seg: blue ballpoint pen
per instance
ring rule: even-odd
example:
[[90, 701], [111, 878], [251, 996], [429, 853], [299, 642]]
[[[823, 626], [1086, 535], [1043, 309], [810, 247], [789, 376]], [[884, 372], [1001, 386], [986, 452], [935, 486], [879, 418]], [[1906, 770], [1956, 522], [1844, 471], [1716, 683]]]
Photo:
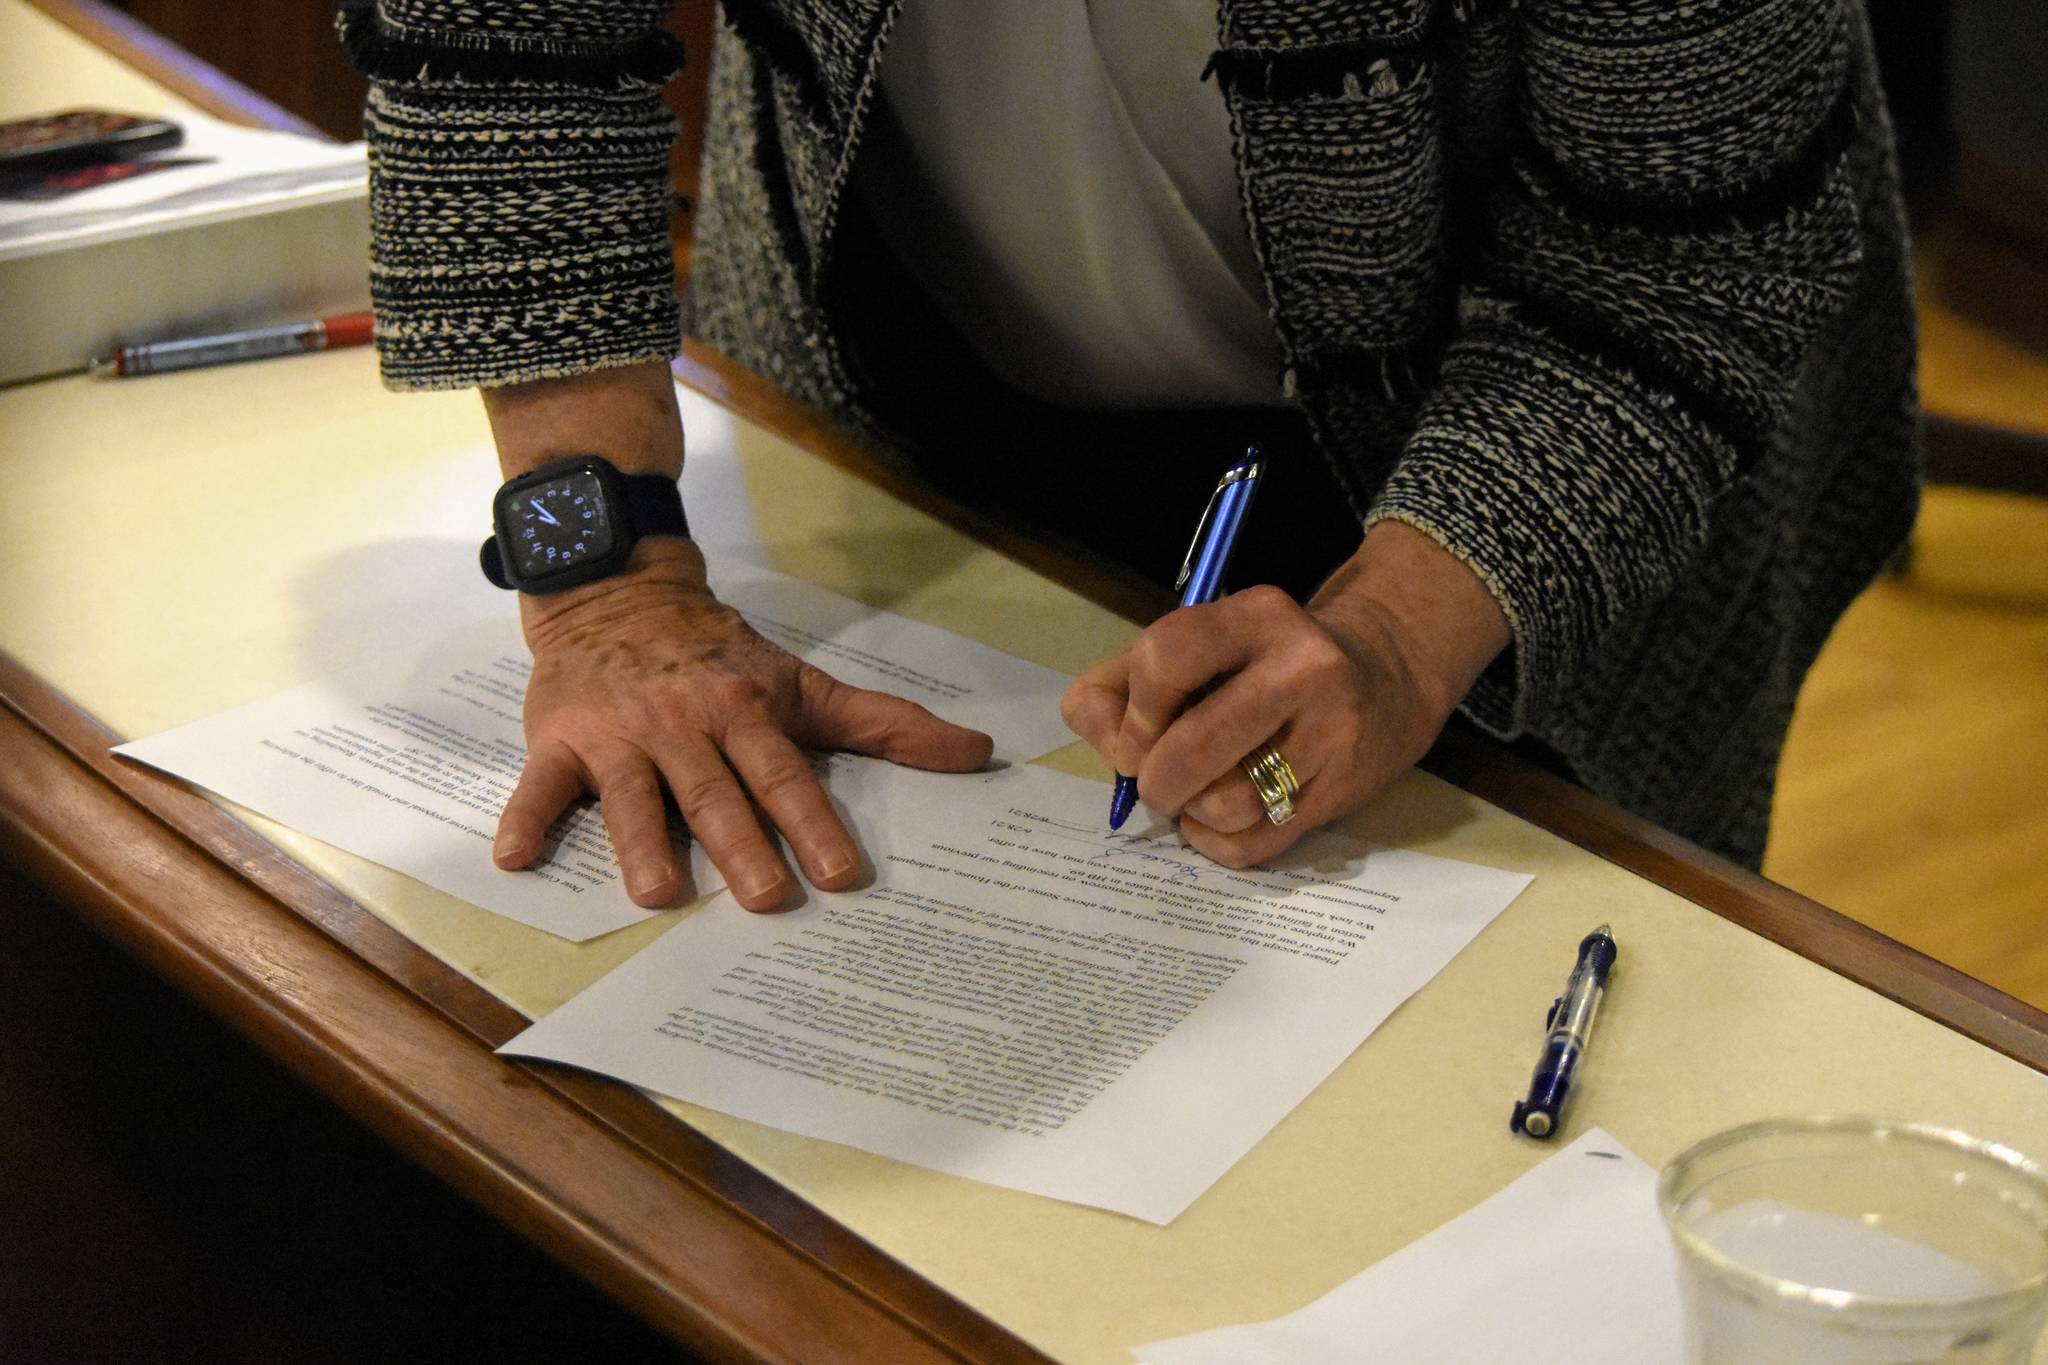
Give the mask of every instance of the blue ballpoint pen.
[[1580, 941], [1577, 960], [1564, 992], [1552, 1005], [1546, 1021], [1547, 1036], [1543, 1052], [1534, 1074], [1528, 1098], [1515, 1104], [1509, 1128], [1534, 1138], [1548, 1139], [1559, 1127], [1559, 1115], [1572, 1084], [1574, 1072], [1585, 1051], [1610, 970], [1619, 952], [1608, 925], [1602, 925]]
[[[1263, 452], [1255, 443], [1222, 475], [1204, 511], [1174, 586], [1181, 591], [1179, 607], [1209, 603], [1222, 595], [1224, 576], [1264, 471]], [[1138, 802], [1136, 777], [1116, 775], [1108, 824], [1112, 830], [1120, 829]]]

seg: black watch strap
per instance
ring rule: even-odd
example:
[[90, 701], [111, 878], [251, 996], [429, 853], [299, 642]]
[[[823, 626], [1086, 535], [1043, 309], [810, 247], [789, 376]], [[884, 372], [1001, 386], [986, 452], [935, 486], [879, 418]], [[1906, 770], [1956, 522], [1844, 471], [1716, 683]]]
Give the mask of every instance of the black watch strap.
[[484, 576], [493, 586], [503, 590], [512, 590], [514, 585], [506, 574], [501, 550], [496, 535], [484, 539], [479, 552], [479, 563]]
[[621, 475], [626, 497], [627, 510], [635, 540], [652, 535], [673, 535], [687, 537], [689, 530], [677, 480], [663, 474]]

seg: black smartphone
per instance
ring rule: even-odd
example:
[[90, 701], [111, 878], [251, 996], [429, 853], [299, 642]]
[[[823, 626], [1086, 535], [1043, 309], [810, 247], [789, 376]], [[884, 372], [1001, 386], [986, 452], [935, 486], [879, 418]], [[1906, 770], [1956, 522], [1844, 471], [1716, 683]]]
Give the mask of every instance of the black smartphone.
[[74, 110], [0, 123], [0, 172], [38, 172], [97, 162], [118, 161], [179, 146], [184, 132], [177, 124], [166, 119], [98, 110]]

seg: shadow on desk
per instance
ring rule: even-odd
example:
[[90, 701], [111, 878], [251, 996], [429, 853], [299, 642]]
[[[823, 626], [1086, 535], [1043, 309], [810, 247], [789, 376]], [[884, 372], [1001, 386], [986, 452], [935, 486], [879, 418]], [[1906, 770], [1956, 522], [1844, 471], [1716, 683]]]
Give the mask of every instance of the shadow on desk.
[[400, 1158], [2, 866], [0, 872], [0, 1187], [0, 1360], [206, 1362], [210, 1365], [355, 1365], [370, 1360], [687, 1361], [662, 1338]]

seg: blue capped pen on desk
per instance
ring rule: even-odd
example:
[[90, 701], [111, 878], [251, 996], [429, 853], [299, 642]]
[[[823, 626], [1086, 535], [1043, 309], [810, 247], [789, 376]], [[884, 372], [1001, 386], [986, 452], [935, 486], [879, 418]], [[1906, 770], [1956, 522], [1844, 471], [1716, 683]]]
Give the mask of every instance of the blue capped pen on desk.
[[[1174, 586], [1181, 591], [1179, 607], [1207, 604], [1222, 595], [1224, 577], [1264, 471], [1263, 449], [1255, 444], [1222, 475], [1204, 511]], [[1136, 777], [1119, 774], [1115, 778], [1108, 824], [1113, 831], [1121, 828], [1138, 802]]]
[[1585, 1052], [1610, 971], [1619, 953], [1609, 925], [1601, 925], [1580, 941], [1576, 963], [1563, 994], [1554, 1001], [1547, 1018], [1545, 1047], [1533, 1076], [1528, 1099], [1515, 1103], [1510, 1122], [1510, 1130], [1543, 1140], [1554, 1134], [1577, 1067]]

